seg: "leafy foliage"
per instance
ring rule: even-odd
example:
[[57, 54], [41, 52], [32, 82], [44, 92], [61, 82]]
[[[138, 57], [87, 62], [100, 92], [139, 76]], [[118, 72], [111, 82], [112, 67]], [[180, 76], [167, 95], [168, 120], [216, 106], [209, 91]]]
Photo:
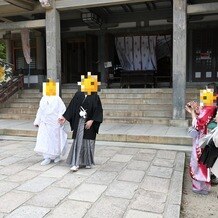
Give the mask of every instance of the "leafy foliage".
[[5, 43], [1, 42], [0, 43], [0, 59], [1, 59], [5, 60], [6, 58], [6, 47]]

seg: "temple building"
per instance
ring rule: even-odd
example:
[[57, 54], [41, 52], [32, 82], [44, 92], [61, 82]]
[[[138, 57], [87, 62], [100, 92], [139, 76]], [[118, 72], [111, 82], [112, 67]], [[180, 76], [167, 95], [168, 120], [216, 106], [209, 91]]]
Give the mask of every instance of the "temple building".
[[[15, 74], [23, 73], [25, 77], [25, 83], [40, 85], [43, 80], [48, 77], [58, 81], [62, 84], [73, 84], [80, 80], [81, 75], [89, 71], [98, 75], [102, 84], [109, 88], [115, 83], [119, 84], [118, 88], [144, 87], [151, 88], [170, 87], [173, 91], [173, 120], [185, 119], [185, 112], [184, 107], [186, 100], [186, 86], [195, 87], [218, 81], [218, 42], [217, 38], [218, 32], [218, 0], [127, 0], [103, 0], [99, 1], [89, 0], [0, 0], [0, 39], [6, 43], [7, 56], [6, 61], [13, 64]], [[29, 65], [27, 60], [29, 54]]]

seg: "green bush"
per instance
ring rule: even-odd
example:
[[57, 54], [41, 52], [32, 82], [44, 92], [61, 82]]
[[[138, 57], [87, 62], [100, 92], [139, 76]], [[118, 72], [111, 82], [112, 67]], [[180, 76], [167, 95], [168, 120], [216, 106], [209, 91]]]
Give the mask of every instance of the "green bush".
[[0, 42], [0, 59], [1, 59], [5, 60], [6, 58], [6, 48], [5, 43], [1, 42]]

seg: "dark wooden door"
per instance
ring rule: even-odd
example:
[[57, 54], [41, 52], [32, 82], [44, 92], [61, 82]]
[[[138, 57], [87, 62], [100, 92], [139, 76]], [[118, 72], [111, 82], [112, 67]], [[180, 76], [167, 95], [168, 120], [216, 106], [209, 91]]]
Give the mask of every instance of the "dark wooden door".
[[64, 43], [63, 50], [63, 67], [65, 76], [64, 78], [64, 82], [67, 83], [76, 83], [81, 80], [81, 75], [84, 75], [86, 70], [85, 67], [85, 40], [83, 39], [69, 39]]
[[98, 37], [96, 35], [92, 35], [88, 34], [86, 36], [86, 47], [85, 51], [86, 55], [85, 54], [86, 60], [86, 70], [85, 75], [87, 72], [91, 72], [93, 75], [97, 75], [95, 74], [98, 73], [98, 63], [99, 65], [98, 56]]
[[200, 30], [194, 30], [193, 35], [193, 59], [192, 64], [193, 62], [192, 81], [195, 82], [212, 82], [217, 81], [218, 77], [218, 40], [216, 40], [218, 32], [216, 29], [202, 29]]

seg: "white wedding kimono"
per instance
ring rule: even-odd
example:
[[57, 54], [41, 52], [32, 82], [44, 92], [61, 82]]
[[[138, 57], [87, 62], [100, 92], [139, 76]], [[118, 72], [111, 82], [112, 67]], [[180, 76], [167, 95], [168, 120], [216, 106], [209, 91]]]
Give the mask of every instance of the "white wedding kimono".
[[57, 157], [64, 154], [66, 150], [67, 140], [67, 134], [64, 129], [64, 126], [61, 126], [58, 122], [58, 118], [60, 118], [64, 112], [65, 112], [66, 108], [62, 100], [59, 96], [43, 96], [40, 102], [39, 108], [37, 112], [36, 118], [34, 122], [34, 125], [38, 125], [39, 127], [37, 137], [36, 145], [34, 151], [38, 153], [43, 155], [44, 159], [49, 158], [53, 160]]

